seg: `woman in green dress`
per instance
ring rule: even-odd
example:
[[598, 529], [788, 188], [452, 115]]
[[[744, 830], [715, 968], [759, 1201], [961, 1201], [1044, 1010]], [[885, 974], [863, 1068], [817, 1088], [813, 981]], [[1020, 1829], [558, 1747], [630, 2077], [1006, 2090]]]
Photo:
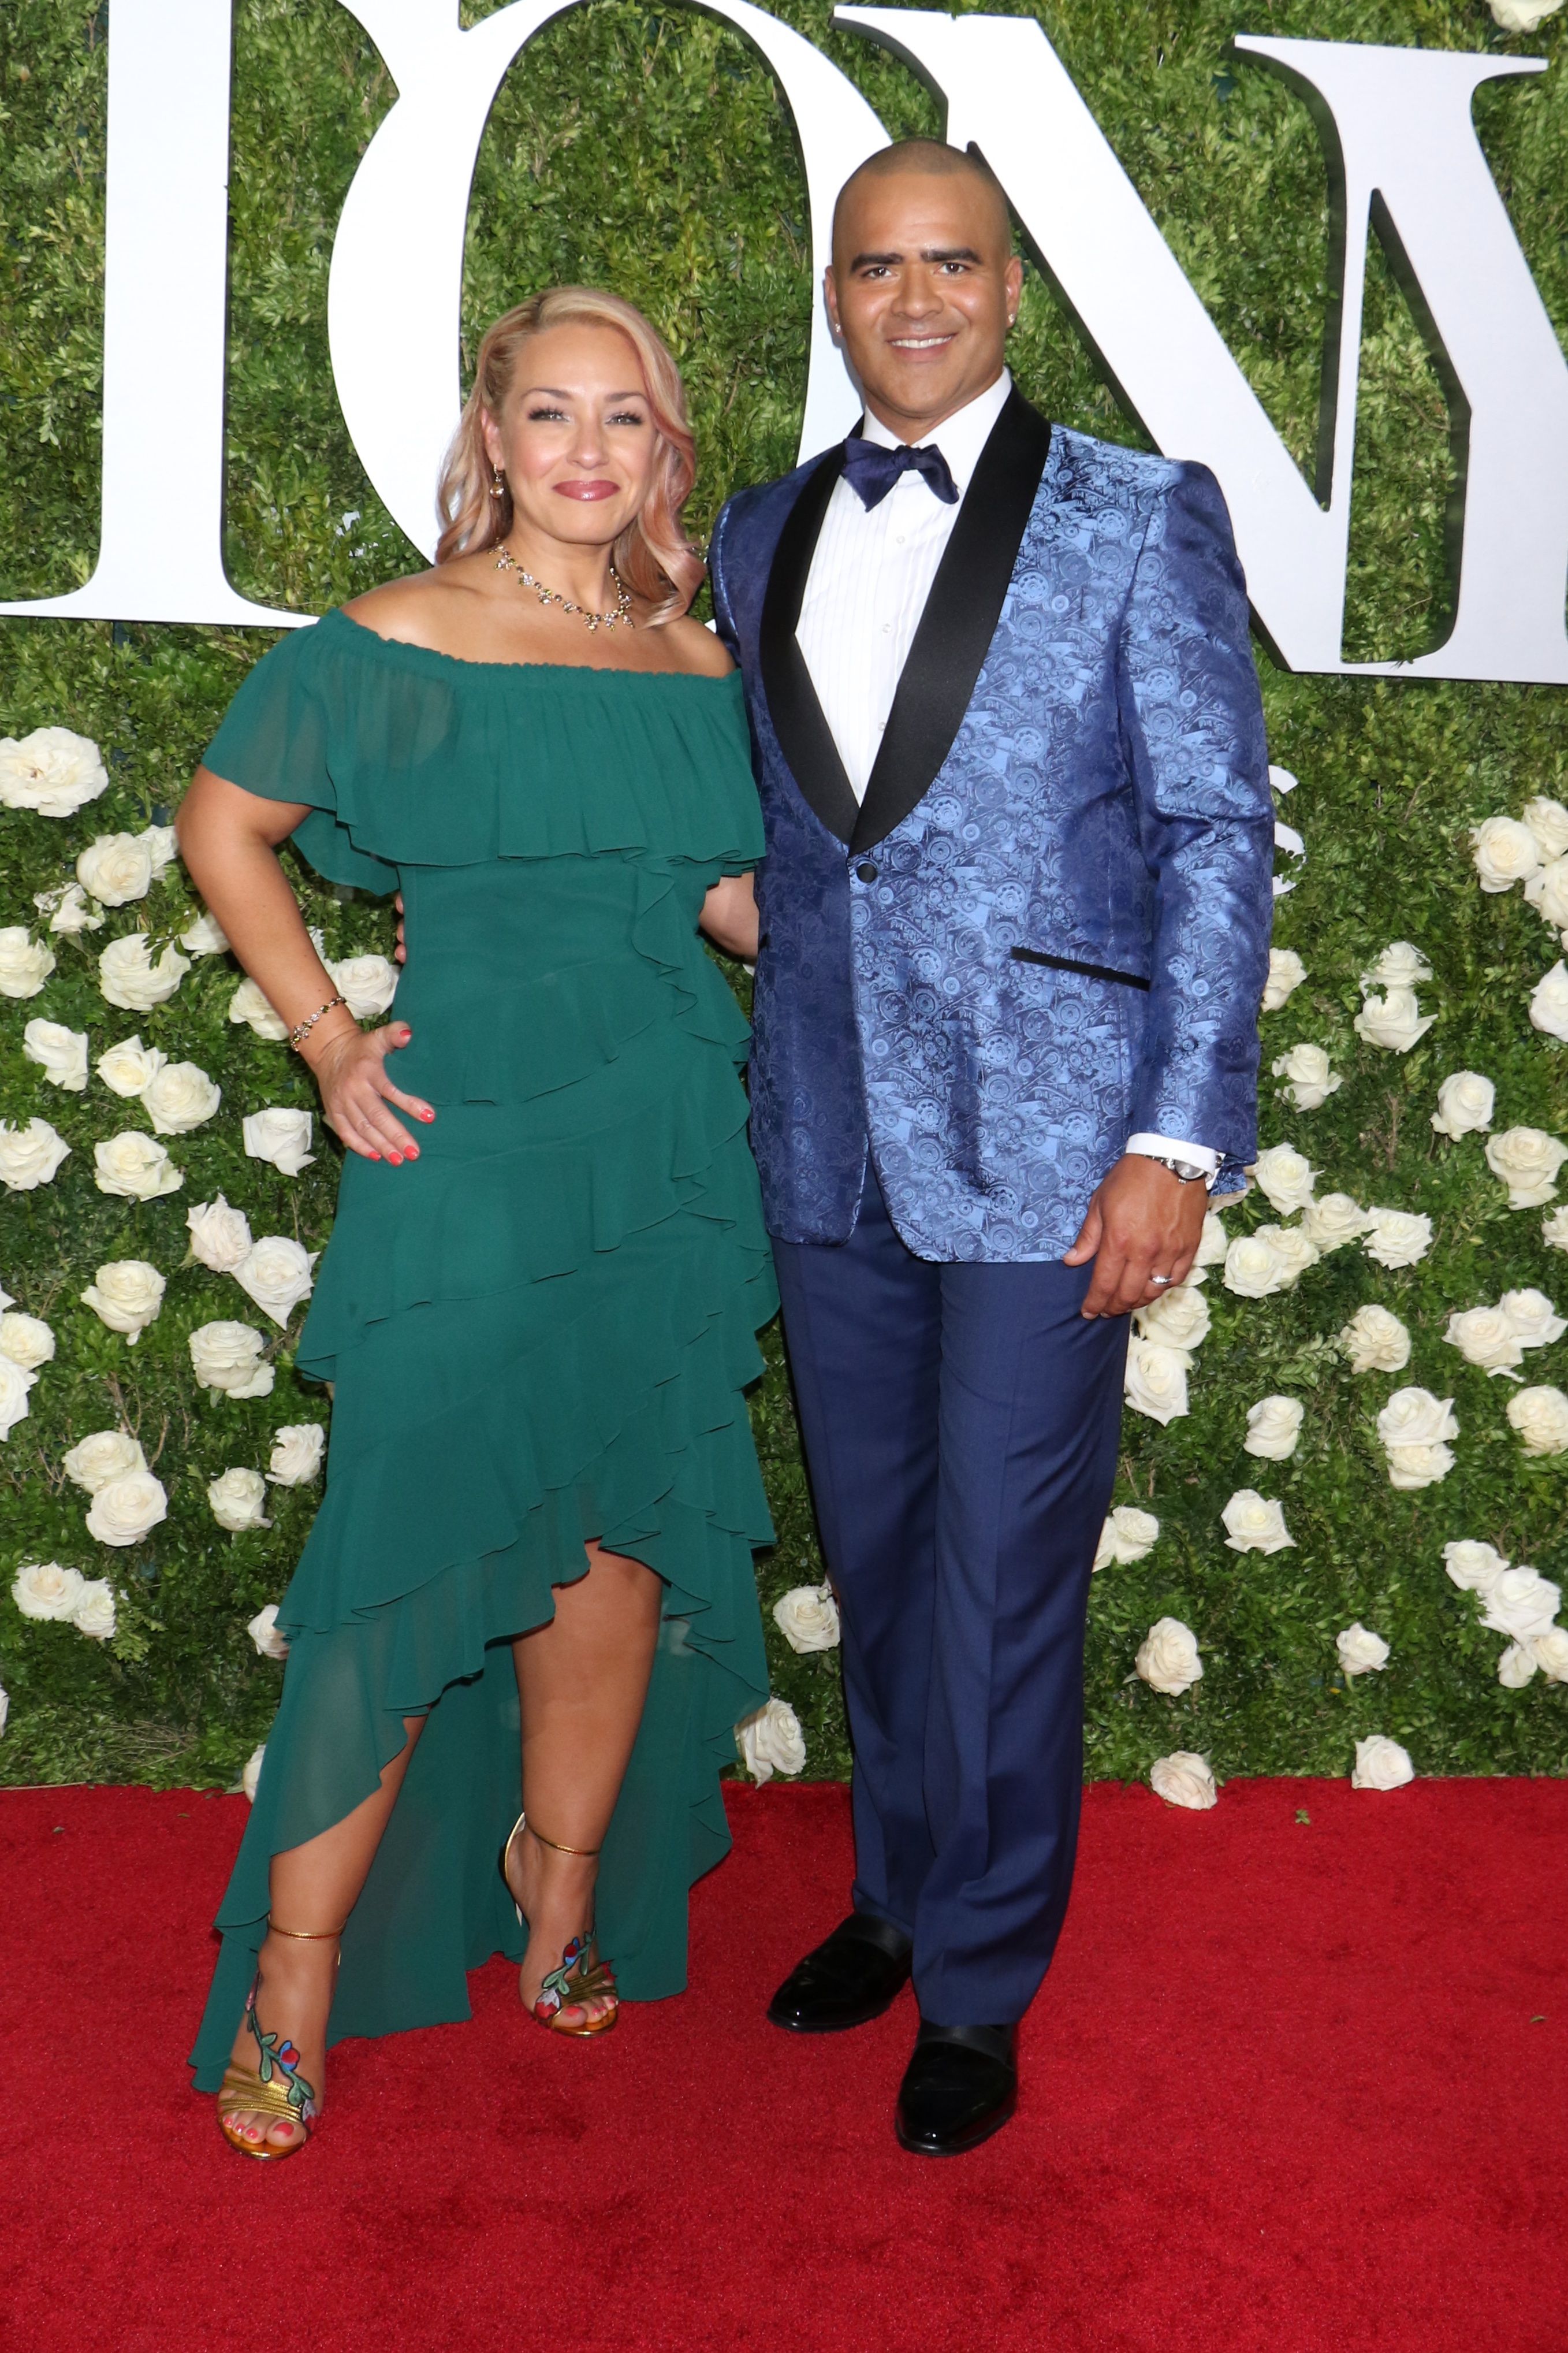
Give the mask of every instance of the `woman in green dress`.
[[[617, 2002], [682, 1989], [688, 1888], [728, 1847], [718, 1774], [766, 1683], [751, 1554], [771, 1535], [743, 1398], [775, 1298], [739, 1076], [745, 1025], [698, 934], [755, 954], [751, 871], [763, 847], [739, 681], [712, 636], [684, 615], [702, 571], [679, 524], [695, 469], [679, 372], [646, 320], [615, 297], [568, 288], [534, 299], [490, 328], [440, 490], [445, 530], [434, 570], [390, 585], [286, 638], [250, 672], [179, 811], [181, 848], [201, 892], [317, 1077], [326, 1118], [347, 1147], [336, 1221], [298, 1355], [302, 1370], [335, 1385], [327, 1493], [279, 1615], [289, 1662], [247, 1832], [218, 1918], [223, 1947], [193, 2062], [231, 2147], [272, 2160], [302, 2148], [320, 2107], [328, 2043], [468, 2016], [465, 1972], [500, 1948], [518, 1961], [524, 2013], [560, 2032], [603, 2033]], [[287, 836], [326, 879], [405, 898], [411, 954], [395, 1020], [366, 1035], [333, 990], [275, 853]]]

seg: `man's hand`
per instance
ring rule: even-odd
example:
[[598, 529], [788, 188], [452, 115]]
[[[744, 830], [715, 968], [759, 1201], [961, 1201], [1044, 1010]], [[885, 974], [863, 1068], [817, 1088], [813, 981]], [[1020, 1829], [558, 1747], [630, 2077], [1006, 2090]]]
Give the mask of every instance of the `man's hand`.
[[[1193, 1263], [1209, 1199], [1201, 1182], [1182, 1183], [1172, 1171], [1146, 1155], [1125, 1155], [1104, 1178], [1092, 1198], [1079, 1233], [1062, 1262], [1073, 1267], [1095, 1261], [1092, 1281], [1080, 1312], [1087, 1318], [1120, 1315], [1151, 1303], [1182, 1282]], [[1166, 1282], [1152, 1282], [1153, 1274], [1170, 1278]]]

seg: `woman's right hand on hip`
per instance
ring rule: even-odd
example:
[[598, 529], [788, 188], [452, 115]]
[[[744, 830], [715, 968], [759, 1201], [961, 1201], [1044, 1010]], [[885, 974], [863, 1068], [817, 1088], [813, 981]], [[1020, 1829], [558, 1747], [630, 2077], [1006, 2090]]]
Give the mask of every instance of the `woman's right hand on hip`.
[[395, 1166], [419, 1157], [419, 1148], [389, 1107], [395, 1105], [424, 1124], [433, 1123], [437, 1113], [429, 1104], [395, 1088], [386, 1067], [387, 1056], [410, 1043], [413, 1033], [405, 1023], [393, 1022], [368, 1033], [356, 1029], [333, 1035], [311, 1060], [321, 1092], [325, 1120], [349, 1149], [370, 1159], [384, 1159]]

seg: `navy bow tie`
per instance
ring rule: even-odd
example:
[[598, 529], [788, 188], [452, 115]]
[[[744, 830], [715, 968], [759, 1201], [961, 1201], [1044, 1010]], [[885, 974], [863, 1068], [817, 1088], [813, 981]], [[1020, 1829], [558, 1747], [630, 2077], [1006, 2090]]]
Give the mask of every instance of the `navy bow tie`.
[[959, 494], [946, 460], [936, 445], [885, 447], [858, 435], [846, 439], [844, 475], [868, 511], [877, 507], [906, 471], [918, 471], [934, 495], [945, 504], [957, 504]]

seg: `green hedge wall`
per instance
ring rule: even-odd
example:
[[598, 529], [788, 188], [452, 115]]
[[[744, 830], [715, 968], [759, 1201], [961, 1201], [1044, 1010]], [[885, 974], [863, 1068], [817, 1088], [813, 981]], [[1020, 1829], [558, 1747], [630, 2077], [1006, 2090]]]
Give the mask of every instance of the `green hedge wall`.
[[[1551, 690], [1291, 679], [1260, 658], [1276, 759], [1301, 779], [1287, 812], [1309, 848], [1278, 933], [1305, 961], [1307, 980], [1266, 1022], [1265, 1142], [1298, 1145], [1328, 1190], [1431, 1217], [1435, 1239], [1417, 1265], [1387, 1271], [1353, 1245], [1325, 1257], [1283, 1294], [1239, 1299], [1209, 1270], [1213, 1329], [1194, 1359], [1190, 1415], [1167, 1426], [1129, 1414], [1118, 1499], [1157, 1514], [1154, 1548], [1094, 1579], [1089, 1674], [1090, 1771], [1132, 1777], [1173, 1747], [1208, 1753], [1218, 1774], [1347, 1770], [1353, 1739], [1377, 1730], [1405, 1743], [1420, 1772], [1561, 1771], [1568, 1758], [1568, 1686], [1499, 1684], [1501, 1642], [1443, 1572], [1442, 1545], [1469, 1536], [1561, 1577], [1563, 1457], [1529, 1458], [1504, 1416], [1510, 1385], [1468, 1366], [1444, 1338], [1449, 1314], [1522, 1285], [1568, 1296], [1568, 1262], [1544, 1240], [1542, 1210], [1510, 1211], [1477, 1135], [1451, 1144], [1428, 1121], [1443, 1075], [1468, 1067], [1496, 1082], [1496, 1122], [1567, 1133], [1563, 1048], [1528, 1025], [1526, 1004], [1557, 943], [1520, 892], [1483, 895], [1469, 860], [1470, 823], [1567, 790], [1563, 695]], [[179, 930], [192, 909], [177, 867], [91, 934], [51, 940], [58, 965], [37, 997], [0, 999], [0, 1089], [7, 1119], [47, 1118], [72, 1148], [52, 1183], [0, 1196], [0, 1279], [58, 1342], [0, 1452], [0, 1676], [10, 1695], [0, 1780], [119, 1778], [228, 1784], [270, 1720], [280, 1669], [254, 1651], [245, 1623], [282, 1589], [318, 1491], [269, 1487], [271, 1530], [226, 1535], [207, 1508], [206, 1482], [231, 1465], [264, 1468], [279, 1425], [325, 1419], [326, 1401], [291, 1370], [300, 1318], [278, 1334], [233, 1284], [186, 1260], [185, 1210], [222, 1191], [264, 1232], [326, 1241], [337, 1159], [318, 1123], [315, 1165], [289, 1180], [242, 1151], [241, 1113], [312, 1101], [299, 1062], [226, 1018], [238, 975], [227, 956], [199, 957], [171, 1002], [141, 1018], [104, 1004], [95, 956], [118, 934]], [[562, 278], [608, 282], [650, 310], [688, 367], [703, 459], [692, 514], [705, 527], [728, 489], [793, 461], [811, 298], [804, 185], [790, 125], [767, 71], [739, 37], [690, 9], [597, 0], [546, 30], [505, 82], [481, 150], [468, 237], [467, 339], [523, 291]], [[1278, 81], [1224, 61], [1235, 30], [1557, 54], [1563, 19], [1509, 42], [1483, 7], [1445, 0], [1037, 0], [1037, 13], [1291, 448], [1312, 452], [1329, 224], [1321, 156], [1304, 109]], [[371, 43], [332, 0], [237, 0], [227, 539], [229, 574], [253, 597], [318, 610], [411, 565], [411, 552], [365, 482], [335, 407], [324, 334], [330, 239], [344, 190], [393, 91]], [[106, 12], [78, 0], [12, 0], [1, 18], [0, 592], [58, 593], [90, 571], [97, 516]], [[164, 821], [229, 695], [267, 640], [252, 632], [16, 620], [0, 622], [0, 734], [61, 723], [101, 744], [110, 786], [69, 820], [0, 809], [0, 925], [43, 925], [33, 895], [60, 886], [95, 835]], [[1346, 650], [1363, 658], [1417, 651], [1441, 628], [1448, 448], [1443, 396], [1405, 303], [1375, 255], [1370, 274]], [[130, 1032], [208, 1071], [224, 1091], [218, 1116], [169, 1145], [184, 1189], [140, 1206], [95, 1188], [93, 1143], [146, 1121], [100, 1085], [63, 1092], [21, 1051], [24, 1024], [39, 1017], [89, 1033], [92, 1059]], [[1560, 71], [1481, 91], [1479, 131], [1550, 311], [1568, 326], [1568, 181], [1563, 78]], [[1116, 438], [1142, 438], [1033, 269], [1013, 358], [1026, 389], [1058, 419]], [[134, 1430], [168, 1493], [168, 1517], [142, 1545], [112, 1551], [93, 1540], [61, 1456], [89, 1430]], [[764, 1600], [821, 1576], [776, 1337], [754, 1410], [780, 1532], [760, 1571]], [[1416, 1493], [1390, 1487], [1374, 1419], [1390, 1391], [1413, 1381], [1456, 1403], [1453, 1471]], [[1435, 1026], [1403, 1056], [1357, 1037], [1358, 975], [1394, 939], [1415, 941], [1435, 971], [1419, 993]], [[930, 95], [895, 61], [828, 28], [825, 0], [779, 6], [850, 74], [894, 135], [940, 128]], [[198, 1324], [232, 1317], [270, 1331], [272, 1396], [240, 1403], [195, 1387], [185, 1339]], [[846, 1765], [837, 1657], [790, 1651], [769, 1627], [778, 1688], [801, 1715], [813, 1775]], [[23, 1618], [9, 1596], [16, 1567], [53, 1559], [118, 1590], [113, 1637]], [[133, 1348], [78, 1302], [102, 1261], [144, 1258], [170, 1278], [161, 1315]], [[1196, 1631], [1205, 1672], [1184, 1697], [1160, 1696], [1132, 1674], [1134, 1651], [1163, 1614]], [[1334, 1337], [1365, 1302], [1393, 1309], [1413, 1338], [1407, 1371], [1352, 1376]], [[332, 955], [389, 946], [384, 909], [296, 879]], [[1281, 1502], [1294, 1547], [1268, 1555], [1227, 1549], [1220, 1513], [1243, 1486]], [[1343, 1085], [1310, 1113], [1283, 1102], [1267, 1066], [1298, 1041], [1326, 1046]], [[1306, 1408], [1295, 1457], [1261, 1462], [1241, 1450], [1247, 1405], [1275, 1392]], [[1387, 1639], [1388, 1666], [1346, 1684], [1332, 1638], [1354, 1620]], [[1531, 1356], [1528, 1381], [1563, 1379], [1568, 1347]], [[1256, 1195], [1226, 1219], [1240, 1232], [1274, 1216]]]

